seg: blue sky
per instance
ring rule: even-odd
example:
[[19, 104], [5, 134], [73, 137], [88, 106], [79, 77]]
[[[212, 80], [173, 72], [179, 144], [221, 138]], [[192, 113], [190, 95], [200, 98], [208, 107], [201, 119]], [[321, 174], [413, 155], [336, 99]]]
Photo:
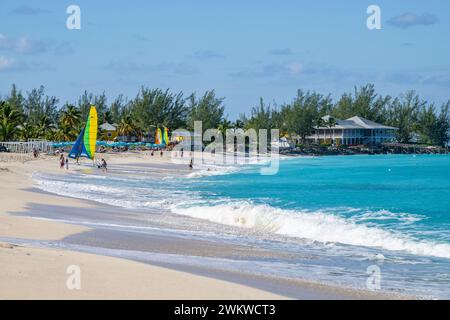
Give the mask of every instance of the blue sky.
[[[353, 86], [372, 82], [382, 94], [397, 95], [413, 88], [426, 99], [441, 103], [450, 99], [450, 43], [448, 36], [450, 29], [450, 2], [439, 0], [420, 1], [416, 0], [378, 1], [353, 0], [347, 1], [252, 1], [179, 0], [175, 1], [63, 1], [59, 0], [37, 1], [2, 0], [0, 14], [0, 94], [6, 94], [13, 82], [25, 91], [43, 84], [49, 94], [58, 96], [63, 101], [74, 101], [85, 89], [95, 93], [105, 92], [111, 100], [121, 92], [132, 99], [141, 86], [168, 88], [188, 94], [194, 91], [200, 94], [209, 89], [216, 89], [217, 95], [225, 97], [226, 111], [231, 119], [257, 105], [260, 97], [280, 104], [291, 100], [299, 88], [331, 93], [335, 97], [352, 90]], [[380, 5], [382, 17], [382, 30], [368, 30], [366, 26], [367, 7], [372, 4]], [[71, 3], [81, 7], [81, 30], [67, 30], [66, 25], [66, 9]]]

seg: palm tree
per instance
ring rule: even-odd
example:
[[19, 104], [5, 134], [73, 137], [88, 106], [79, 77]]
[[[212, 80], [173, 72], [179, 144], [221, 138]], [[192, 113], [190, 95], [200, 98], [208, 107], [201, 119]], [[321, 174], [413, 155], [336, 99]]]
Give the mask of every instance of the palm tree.
[[321, 128], [325, 127], [325, 121], [321, 116], [319, 119], [318, 117], [316, 124], [317, 130], [317, 134], [318, 138], [317, 143], [321, 144], [320, 143], [319, 128]]
[[0, 140], [5, 141], [15, 138], [14, 137], [18, 130], [17, 126], [20, 122], [21, 116], [20, 112], [12, 107], [9, 103], [4, 101], [0, 103]]
[[245, 125], [245, 122], [243, 120], [237, 119], [234, 124], [234, 127], [239, 129], [243, 129]]
[[131, 114], [128, 114], [123, 117], [119, 123], [117, 129], [119, 137], [120, 136], [130, 137], [138, 132], [138, 129]]
[[[332, 141], [332, 133], [331, 128], [333, 128], [337, 123], [334, 117], [328, 116], [324, 117], [322, 117], [317, 120], [316, 125], [318, 128], [322, 128], [324, 127], [330, 129], [330, 141]], [[325, 139], [325, 134], [324, 137]]]
[[113, 116], [112, 112], [108, 110], [104, 113], [103, 122], [105, 122], [111, 124], [113, 123]]
[[59, 141], [73, 141], [76, 139], [78, 131], [74, 128], [61, 124], [58, 128], [58, 129], [53, 131], [52, 134], [52, 139], [50, 140]]
[[332, 132], [331, 127], [332, 129], [335, 125], [336, 127], [337, 122], [336, 122], [335, 118], [330, 116], [325, 122], [325, 126], [330, 129], [330, 140], [332, 144]]
[[70, 127], [74, 129], [78, 128], [80, 124], [81, 120], [81, 111], [76, 107], [72, 105], [67, 105], [67, 106], [66, 110], [62, 111], [61, 118], [60, 116], [60, 121], [62, 125]]
[[36, 137], [35, 126], [28, 122], [23, 122], [18, 128], [18, 134], [21, 140], [25, 141], [29, 141], [28, 140]]
[[51, 120], [47, 115], [42, 115], [44, 116], [41, 116], [36, 127], [36, 133], [37, 137], [42, 138], [46, 138], [52, 135], [52, 131], [56, 128], [55, 127]]
[[232, 127], [232, 123], [229, 121], [225, 119], [223, 120], [222, 120], [220, 124], [219, 124], [217, 129], [222, 135], [226, 134], [226, 130], [230, 129]]

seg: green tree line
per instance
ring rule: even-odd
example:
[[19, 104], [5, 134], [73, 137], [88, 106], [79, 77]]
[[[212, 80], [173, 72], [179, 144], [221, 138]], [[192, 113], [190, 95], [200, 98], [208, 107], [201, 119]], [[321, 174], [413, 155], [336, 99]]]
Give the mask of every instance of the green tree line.
[[248, 115], [242, 113], [235, 122], [230, 122], [225, 114], [224, 98], [217, 96], [214, 90], [208, 91], [201, 95], [194, 93], [186, 95], [182, 92], [142, 87], [132, 100], [120, 95], [109, 103], [105, 93], [96, 94], [84, 91], [74, 103], [61, 103], [57, 97], [47, 95], [43, 86], [24, 93], [13, 84], [9, 93], [0, 97], [0, 140], [4, 141], [36, 139], [45, 139], [55, 141], [73, 141], [84, 124], [91, 104], [97, 107], [100, 124], [105, 122], [116, 124], [120, 135], [129, 136], [140, 136], [145, 132], [153, 131], [155, 127], [167, 127], [172, 130], [182, 128], [193, 130], [194, 121], [203, 121], [203, 129], [216, 128], [222, 132], [232, 128], [279, 129], [283, 135], [294, 135], [305, 141], [317, 125], [330, 127], [334, 125], [332, 118], [327, 121], [322, 120], [322, 116], [329, 115], [343, 119], [359, 116], [381, 123], [399, 128], [396, 134], [398, 142], [409, 143], [418, 135], [420, 143], [445, 146], [450, 142], [450, 100], [442, 105], [428, 102], [413, 91], [406, 92], [398, 97], [384, 96], [376, 92], [374, 85], [368, 84], [341, 95], [335, 102], [330, 96], [310, 91], [299, 90], [292, 100], [279, 106], [265, 103], [262, 98], [257, 106], [253, 107]]

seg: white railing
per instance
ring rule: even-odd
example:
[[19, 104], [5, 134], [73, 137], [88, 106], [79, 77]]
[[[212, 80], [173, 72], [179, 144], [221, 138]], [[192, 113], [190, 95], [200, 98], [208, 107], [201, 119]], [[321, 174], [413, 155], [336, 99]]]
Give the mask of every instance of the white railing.
[[31, 153], [35, 150], [36, 150], [41, 153], [46, 153], [50, 152], [52, 148], [51, 143], [45, 140], [30, 140], [26, 142], [0, 142], [0, 146], [2, 146], [6, 147], [9, 151], [9, 152], [16, 153]]

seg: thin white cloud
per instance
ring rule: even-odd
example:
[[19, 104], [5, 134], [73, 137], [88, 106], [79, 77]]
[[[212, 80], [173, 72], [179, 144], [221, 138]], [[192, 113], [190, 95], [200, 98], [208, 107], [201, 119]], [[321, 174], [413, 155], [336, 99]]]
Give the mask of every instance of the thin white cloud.
[[27, 62], [20, 59], [13, 58], [4, 56], [0, 56], [0, 72], [51, 72], [57, 69], [52, 65], [38, 61], [29, 61]]
[[289, 69], [291, 73], [295, 75], [295, 74], [299, 74], [301, 73], [303, 69], [303, 65], [300, 63], [294, 62], [289, 65]]
[[11, 69], [15, 66], [16, 62], [14, 58], [9, 58], [4, 56], [0, 56], [0, 71], [7, 71]]
[[17, 38], [9, 37], [5, 35], [0, 33], [0, 50], [3, 51], [16, 53], [21, 54], [32, 54], [41, 53], [47, 51], [48, 47], [49, 47], [49, 43], [39, 40], [33, 40], [28, 37], [24, 36]]
[[410, 13], [406, 13], [401, 15], [393, 17], [386, 22], [392, 26], [405, 29], [414, 26], [428, 26], [436, 24], [438, 22], [438, 18], [431, 14], [426, 13], [421, 15]]
[[396, 72], [383, 75], [382, 81], [398, 84], [404, 84], [417, 87], [419, 85], [426, 85], [448, 87], [450, 84], [450, 74], [449, 70], [443, 69], [439, 71], [431, 70], [426, 70], [410, 72]]
[[27, 5], [23, 5], [21, 6], [16, 8], [11, 11], [11, 13], [18, 15], [32, 15], [47, 14], [52, 12], [49, 10], [44, 9], [35, 7], [32, 7]]

